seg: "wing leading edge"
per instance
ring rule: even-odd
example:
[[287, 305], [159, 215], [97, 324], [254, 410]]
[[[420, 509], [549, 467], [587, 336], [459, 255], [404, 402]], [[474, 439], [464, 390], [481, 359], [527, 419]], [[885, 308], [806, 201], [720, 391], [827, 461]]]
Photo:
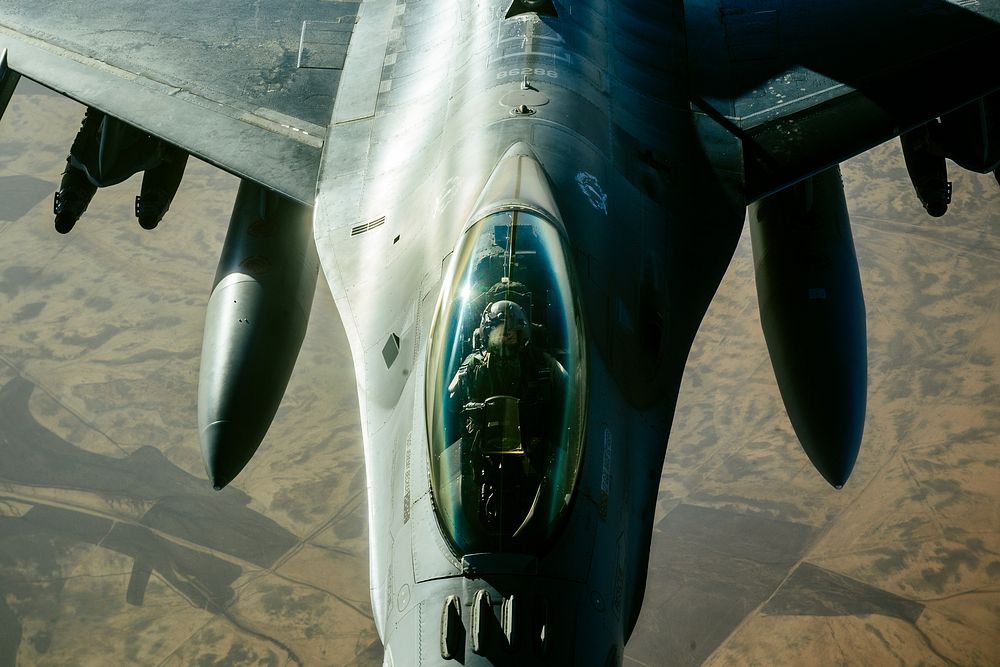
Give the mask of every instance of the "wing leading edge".
[[999, 89], [1000, 72], [990, 65], [1000, 36], [1000, 1], [886, 0], [877, 3], [855, 0], [833, 3], [798, 0], [722, 0], [685, 3], [692, 110], [713, 120], [742, 141], [746, 201], [753, 201]]
[[[0, 50], [6, 49], [10, 69], [180, 147], [190, 153], [305, 204], [312, 205], [323, 146], [360, 3], [264, 0], [252, 6], [230, 0], [187, 0], [156, 5], [135, 0], [60, 0], [48, 4], [11, 0], [0, 7]], [[741, 140], [744, 190], [749, 203], [1000, 88], [1000, 71], [976, 64], [989, 62], [1000, 32], [1000, 0], [896, 0], [826, 3], [809, 0], [690, 0], [684, 3], [691, 109]]]
[[208, 0], [156, 3], [125, 0], [34, 2], [11, 0], [0, 5], [0, 51], [6, 49], [8, 68], [173, 144], [224, 169], [308, 205], [312, 205], [321, 152], [359, 6], [357, 2], [284, 1], [268, 0], [252, 4], [227, 0]]

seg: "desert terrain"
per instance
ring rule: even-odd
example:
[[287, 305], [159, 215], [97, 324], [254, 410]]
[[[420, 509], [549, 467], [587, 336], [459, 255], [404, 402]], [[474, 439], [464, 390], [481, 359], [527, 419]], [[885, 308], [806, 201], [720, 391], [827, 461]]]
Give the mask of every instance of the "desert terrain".
[[[204, 313], [238, 180], [193, 159], [171, 210], [158, 230], [143, 232], [131, 214], [139, 179], [99, 192], [86, 215], [68, 237], [52, 231], [51, 201], [84, 109], [75, 103], [23, 80], [0, 126], [0, 665], [380, 665], [381, 653], [368, 598], [365, 490], [357, 398], [346, 340], [327, 286], [320, 280], [306, 341], [280, 411], [256, 457], [228, 489], [214, 493], [204, 475], [196, 425], [197, 381]], [[840, 492], [828, 487], [801, 452], [782, 407], [759, 325], [747, 233], [699, 333], [686, 371], [661, 481], [645, 606], [626, 653], [625, 665], [993, 665], [1000, 661], [1000, 190], [992, 178], [954, 171], [955, 203], [944, 219], [927, 218], [912, 192], [896, 143], [858, 157], [843, 166], [868, 314], [869, 402], [864, 442], [853, 476]]]

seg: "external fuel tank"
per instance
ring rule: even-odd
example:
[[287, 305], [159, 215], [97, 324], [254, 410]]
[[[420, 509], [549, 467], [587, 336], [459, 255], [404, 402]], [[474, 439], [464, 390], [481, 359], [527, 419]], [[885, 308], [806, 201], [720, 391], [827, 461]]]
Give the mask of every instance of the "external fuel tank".
[[258, 448], [278, 408], [305, 336], [318, 273], [318, 262], [312, 234], [312, 210], [245, 180], [239, 188], [207, 311], [200, 372], [198, 411], [202, 452], [209, 476], [216, 490], [225, 486], [243, 469]]
[[866, 409], [867, 375], [867, 347], [864, 299], [839, 168], [834, 167], [751, 205], [749, 215], [761, 323], [778, 386], [795, 433], [811, 462], [831, 485], [840, 488], [850, 475], [859, 450]]

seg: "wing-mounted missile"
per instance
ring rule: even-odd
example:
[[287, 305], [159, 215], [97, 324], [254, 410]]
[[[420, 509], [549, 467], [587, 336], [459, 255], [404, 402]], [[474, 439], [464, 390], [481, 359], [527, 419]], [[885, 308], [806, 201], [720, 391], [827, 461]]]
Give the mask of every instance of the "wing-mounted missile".
[[984, 174], [995, 170], [1000, 164], [1000, 93], [994, 93], [969, 103], [941, 117], [939, 125], [940, 139], [948, 158], [966, 170]]
[[945, 153], [935, 142], [933, 128], [939, 123], [935, 122], [925, 125], [900, 135], [900, 141], [903, 152], [905, 165], [912, 184], [919, 200], [929, 215], [936, 217], [944, 215], [951, 201], [953, 184], [949, 181]]
[[751, 205], [750, 224], [761, 322], [781, 396], [793, 427], [809, 459], [828, 482], [839, 488], [850, 477], [859, 449], [865, 417], [867, 382], [867, 355], [865, 311], [859, 273], [839, 169], [835, 167]]
[[239, 188], [207, 312], [200, 371], [198, 416], [203, 457], [214, 488], [221, 489], [243, 469], [258, 448], [278, 408], [305, 335], [317, 279], [318, 263], [312, 233], [311, 210], [245, 180]]
[[141, 195], [136, 197], [135, 214], [144, 230], [155, 228], [169, 208], [182, 179], [188, 156], [186, 152], [92, 107], [88, 107], [67, 159], [66, 167], [53, 203], [56, 230], [61, 233], [68, 233], [87, 209], [98, 188], [121, 183], [136, 173], [143, 172]]
[[7, 49], [0, 49], [0, 119], [2, 119], [8, 104], [20, 79], [20, 75], [7, 67]]
[[1000, 182], [1000, 93], [994, 93], [969, 103], [921, 126], [899, 135], [908, 174], [920, 201], [930, 215], [938, 217], [946, 212], [952, 196], [952, 185], [948, 180], [946, 157], [965, 169], [978, 173], [993, 172]]

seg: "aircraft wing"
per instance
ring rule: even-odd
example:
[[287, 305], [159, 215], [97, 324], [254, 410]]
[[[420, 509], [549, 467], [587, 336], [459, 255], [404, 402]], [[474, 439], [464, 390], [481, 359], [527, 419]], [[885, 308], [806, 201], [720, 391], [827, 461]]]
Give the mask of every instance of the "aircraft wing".
[[992, 65], [1000, 37], [1000, 3], [995, 0], [844, 0], [832, 3], [803, 0], [688, 0], [684, 5], [691, 105], [702, 126], [720, 126], [740, 139], [742, 147], [742, 170], [747, 201], [752, 201], [854, 155], [1000, 88], [1000, 71]]
[[4, 0], [0, 5], [0, 53], [6, 50], [7, 68], [138, 127], [232, 173], [250, 179], [301, 202], [312, 205], [322, 147], [350, 41], [362, 6], [357, 2], [325, 2], [321, 0], [172, 0], [166, 3], [137, 0]]
[[[226, 170], [262, 184], [303, 203], [312, 204], [322, 148], [352, 34], [363, 11], [359, 2], [194, 0], [158, 3], [129, 0], [59, 0], [43, 3], [7, 0], [0, 5], [0, 45], [10, 69], [162, 138]], [[998, 0], [848, 0], [834, 3], [805, 0], [688, 0], [684, 5], [691, 106], [706, 126], [718, 125], [741, 140], [744, 189], [748, 202], [850, 157], [1000, 87], [1000, 71], [988, 65], [998, 36]]]

